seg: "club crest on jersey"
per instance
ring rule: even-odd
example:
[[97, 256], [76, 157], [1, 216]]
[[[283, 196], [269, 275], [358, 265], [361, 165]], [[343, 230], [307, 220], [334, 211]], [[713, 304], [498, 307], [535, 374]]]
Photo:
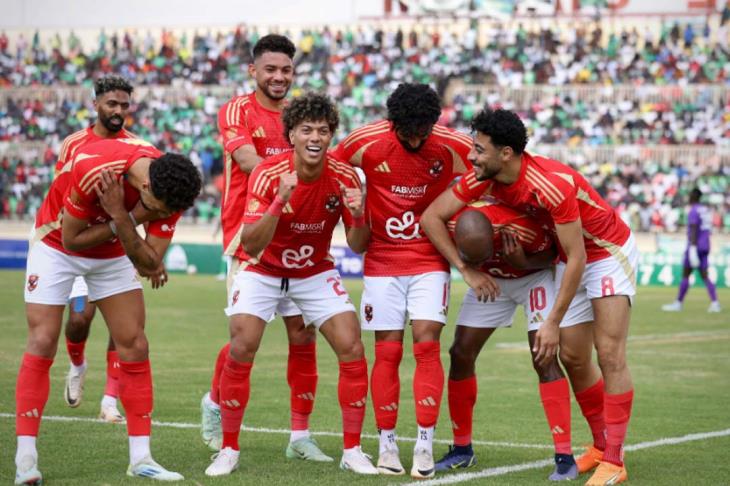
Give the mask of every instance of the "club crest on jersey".
[[232, 298], [232, 305], [235, 305], [237, 302], [239, 298], [240, 292], [241, 291], [237, 290], [233, 293]]
[[432, 164], [431, 168], [429, 169], [429, 173], [432, 177], [436, 177], [440, 176], [443, 172], [444, 166], [444, 162], [440, 160], [435, 160]]
[[37, 274], [32, 274], [28, 276], [28, 278], [27, 287], [29, 292], [32, 292], [37, 288], [39, 277]]
[[364, 313], [366, 321], [369, 322], [373, 319], [373, 309], [372, 305], [368, 304], [367, 303], [364, 307]]
[[330, 194], [326, 196], [325, 204], [325, 208], [328, 212], [335, 213], [339, 208], [341, 203], [339, 195], [334, 194]]
[[256, 212], [258, 209], [260, 205], [259, 201], [255, 199], [251, 199], [249, 202], [247, 210], [249, 212]]

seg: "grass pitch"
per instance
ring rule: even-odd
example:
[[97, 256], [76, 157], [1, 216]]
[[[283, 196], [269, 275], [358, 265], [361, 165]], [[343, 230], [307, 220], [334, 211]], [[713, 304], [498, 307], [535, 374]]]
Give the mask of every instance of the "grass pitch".
[[[156, 291], [146, 288], [147, 326], [155, 386], [155, 408], [152, 446], [154, 457], [162, 464], [185, 475], [187, 485], [292, 484], [388, 484], [410, 482], [410, 477], [361, 477], [340, 471], [336, 464], [319, 464], [288, 460], [284, 457], [289, 423], [289, 392], [286, 383], [287, 342], [283, 326], [278, 320], [268, 326], [252, 375], [251, 399], [243, 423], [254, 430], [241, 432], [241, 469], [228, 478], [211, 479], [203, 475], [211, 454], [201, 442], [198, 429], [200, 398], [208, 388], [216, 353], [227, 337], [224, 284], [211, 277], [174, 275], [166, 288]], [[674, 299], [675, 288], [641, 288], [634, 308], [628, 355], [637, 393], [628, 438], [627, 464], [631, 484], [667, 485], [724, 484], [730, 483], [730, 311], [730, 291], [719, 292], [726, 309], [723, 314], [706, 314], [707, 298], [704, 289], [692, 289], [682, 313], [662, 313], [659, 306]], [[496, 332], [478, 360], [479, 399], [475, 408], [474, 433], [478, 466], [458, 472], [476, 473], [469, 483], [522, 485], [545, 484], [552, 467], [539, 462], [553, 457], [551, 445], [526, 344], [525, 320], [519, 314], [514, 327]], [[145, 482], [124, 476], [128, 459], [125, 427], [93, 422], [103, 390], [107, 333], [99, 315], [94, 322], [86, 353], [89, 365], [83, 405], [70, 410], [62, 399], [64, 378], [68, 365], [63, 339], [51, 376], [51, 391], [39, 440], [40, 467], [47, 485], [119, 485]], [[11, 484], [14, 473], [14, 387], [27, 333], [22, 299], [23, 273], [0, 271], [0, 479], [0, 483]], [[318, 340], [319, 386], [311, 427], [324, 451], [339, 460], [341, 449], [339, 408], [336, 400], [337, 364], [324, 339]], [[403, 464], [409, 470], [415, 429], [411, 384], [414, 362], [408, 342], [401, 368], [402, 391], [398, 433], [404, 440], [400, 445]], [[459, 282], [453, 286], [450, 322], [443, 336], [442, 357], [446, 370], [454, 320], [465, 286]], [[451, 435], [445, 393], [434, 452], [437, 457], [444, 453]], [[590, 441], [589, 431], [574, 403], [573, 408], [573, 442], [577, 452]], [[372, 409], [367, 409], [364, 450], [378, 456]], [[360, 300], [361, 281], [346, 282], [355, 302]], [[369, 364], [373, 361], [372, 335], [365, 333], [364, 338]], [[453, 484], [470, 479], [456, 474], [436, 476]]]

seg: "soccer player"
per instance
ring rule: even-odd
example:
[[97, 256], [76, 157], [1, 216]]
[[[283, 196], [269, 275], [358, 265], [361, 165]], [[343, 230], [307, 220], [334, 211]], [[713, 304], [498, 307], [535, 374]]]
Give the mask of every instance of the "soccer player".
[[[95, 99], [93, 103], [97, 113], [97, 122], [91, 126], [70, 135], [63, 141], [56, 166], [54, 179], [70, 177], [70, 168], [75, 155], [88, 144], [104, 139], [125, 138], [136, 138], [123, 127], [129, 113], [133, 88], [123, 77], [109, 75], [97, 79], [94, 84]], [[69, 314], [65, 326], [66, 348], [71, 362], [64, 391], [64, 399], [70, 407], [75, 408], [81, 404], [87, 367], [84, 352], [91, 325], [97, 306], [88, 300], [88, 289], [83, 277], [79, 276], [74, 281], [69, 298]], [[119, 363], [118, 354], [110, 337], [107, 350], [107, 370], [105, 391], [101, 401], [99, 418], [109, 422], [123, 422], [124, 418], [117, 408]], [[59, 199], [54, 203], [60, 208], [63, 193], [57, 192], [50, 195]], [[38, 234], [39, 239], [46, 235]]]
[[329, 254], [333, 230], [340, 218], [344, 219], [348, 244], [356, 251], [363, 251], [369, 236], [369, 229], [365, 223], [359, 178], [353, 168], [328, 156], [327, 150], [339, 121], [337, 110], [325, 95], [307, 94], [294, 100], [284, 110], [282, 120], [293, 150], [264, 160], [253, 170], [249, 182], [243, 222], [242, 243], [245, 254], [232, 286], [226, 311], [230, 318], [231, 345], [221, 376], [220, 395], [223, 435], [222, 448], [205, 472], [210, 476], [228, 475], [238, 467], [239, 453], [238, 437], [250, 390], [250, 375], [254, 358], [267, 323], [283, 299], [290, 298], [302, 311], [305, 323], [320, 330], [335, 351], [339, 362], [338, 396], [343, 418], [344, 451], [339, 467], [362, 474], [377, 474], [377, 470], [361, 450], [360, 438], [367, 396], [367, 369], [358, 321], [352, 303]]
[[[450, 349], [451, 361], [448, 386], [449, 407], [453, 428], [454, 444], [443, 458], [436, 463], [437, 472], [472, 466], [476, 462], [471, 443], [473, 408], [476, 402], [477, 390], [475, 362], [484, 344], [497, 328], [510, 326], [517, 306], [523, 305], [528, 324], [528, 341], [532, 349], [537, 330], [545, 317], [550, 313], [555, 298], [555, 288], [552, 268], [558, 253], [551, 236], [537, 221], [526, 215], [492, 200], [472, 203], [455, 215], [449, 223], [449, 228], [461, 258], [467, 265], [494, 276], [502, 293], [493, 301], [479, 302], [473, 289], [469, 289], [465, 297], [458, 317], [454, 341]], [[578, 473], [571, 446], [570, 397], [568, 384], [556, 356], [546, 364], [532, 360], [538, 376], [540, 396], [555, 446], [555, 469], [548, 479], [555, 480], [575, 479]], [[590, 339], [593, 330], [590, 326], [562, 321], [561, 326], [561, 340]], [[594, 374], [598, 376], [596, 365], [591, 362], [589, 353], [583, 367], [594, 367]]]
[[710, 279], [707, 272], [710, 249], [711, 219], [709, 208], [701, 203], [702, 192], [697, 187], [690, 192], [689, 201], [691, 206], [688, 215], [687, 229], [688, 243], [684, 256], [683, 269], [683, 274], [678, 293], [677, 300], [670, 304], [663, 305], [662, 310], [669, 312], [677, 312], [682, 310], [683, 301], [689, 289], [689, 278], [695, 268], [699, 270], [700, 275], [707, 289], [711, 302], [707, 312], [714, 313], [720, 313], [721, 309], [718, 299], [715, 285]]
[[[31, 247], [28, 255], [25, 296], [29, 335], [18, 377], [16, 391], [16, 484], [35, 484], [41, 481], [36, 444], [42, 413], [49, 394], [49, 371], [56, 351], [65, 306], [75, 277], [83, 275], [89, 290], [89, 300], [95, 303], [103, 315], [119, 354], [119, 395], [126, 412], [130, 454], [129, 475], [161, 480], [181, 480], [180, 474], [166, 470], [152, 459], [150, 451], [150, 436], [153, 395], [147, 341], [144, 331], [145, 317], [143, 296], [138, 274], [153, 278], [153, 287], [164, 284], [165, 276], [162, 260], [181, 212], [192, 205], [199, 192], [201, 183], [198, 171], [188, 159], [176, 154], [162, 154], [148, 143], [138, 139], [113, 139], [88, 144], [76, 154], [68, 178], [55, 179], [38, 214], [37, 234], [45, 236]], [[146, 239], [139, 237], [135, 227], [142, 222], [148, 222]]]
[[[557, 294], [552, 310], [545, 318], [535, 336], [535, 361], [545, 364], [558, 352], [559, 322], [593, 322], [593, 335], [602, 377], [590, 384], [588, 372], [577, 383], [574, 375], [570, 375], [574, 392], [593, 433], [594, 446], [577, 460], [579, 473], [597, 468], [587, 485], [592, 486], [625, 481], [627, 475], [623, 460], [623, 448], [633, 400], [633, 387], [626, 361], [626, 346], [632, 299], [635, 294], [638, 253], [631, 231], [579, 173], [562, 163], [526, 152], [527, 136], [525, 126], [514, 112], [485, 109], [473, 118], [474, 146], [470, 158], [474, 166], [452, 189], [442, 194], [424, 213], [422, 224], [430, 239], [447, 259], [462, 272], [465, 280], [481, 301], [494, 295], [495, 284], [491, 276], [465, 266], [449, 236], [446, 224], [452, 216], [469, 202], [490, 196], [507, 205], [534, 217], [554, 231], [559, 244], [560, 260], [556, 269]], [[560, 360], [567, 368], [584, 361], [592, 342], [587, 339], [582, 343], [560, 342]]]
[[361, 305], [361, 328], [375, 332], [375, 359], [371, 380], [372, 399], [380, 439], [378, 467], [382, 474], [404, 474], [396, 441], [396, 428], [400, 392], [399, 367], [402, 357], [406, 318], [411, 324], [416, 364], [413, 387], [418, 429], [411, 474], [415, 478], [428, 478], [435, 474], [432, 450], [433, 434], [438, 417], [444, 382], [444, 374], [440, 358], [440, 334], [446, 321], [450, 290], [450, 276], [448, 263], [419, 229], [421, 213], [455, 178], [469, 168], [467, 157], [472, 141], [466, 136], [437, 124], [441, 111], [439, 95], [427, 85], [403, 83], [387, 99], [387, 119], [353, 131], [334, 151], [334, 157], [361, 168], [365, 174], [367, 186], [367, 217], [372, 233], [364, 263], [364, 290]]
[[[249, 174], [262, 159], [292, 150], [285, 135], [280, 116], [294, 75], [293, 60], [296, 49], [289, 39], [281, 35], [271, 34], [261, 38], [253, 48], [254, 62], [249, 67], [249, 73], [256, 82], [255, 92], [233, 98], [220, 108], [218, 119], [219, 129], [224, 141], [225, 155], [225, 190], [222, 202], [222, 224], [225, 253], [230, 260], [228, 287], [229, 292], [232, 279], [245, 256], [240, 247], [240, 238]], [[305, 326], [300, 311], [290, 299], [284, 299], [277, 308], [285, 323], [289, 344], [287, 378], [290, 388], [291, 429], [290, 440], [286, 450], [286, 457], [318, 461], [334, 460], [323, 453], [309, 433], [309, 418], [312, 413], [318, 380], [316, 360], [316, 333], [314, 328]], [[201, 431], [204, 442], [213, 450], [220, 450], [222, 439], [220, 419], [219, 388], [222, 370], [231, 345], [227, 344], [218, 353], [210, 390], [201, 401], [202, 426]]]

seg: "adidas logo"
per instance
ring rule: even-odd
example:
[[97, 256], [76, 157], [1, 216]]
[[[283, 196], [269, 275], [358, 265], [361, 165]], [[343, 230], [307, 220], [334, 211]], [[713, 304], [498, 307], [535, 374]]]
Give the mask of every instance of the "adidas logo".
[[433, 397], [429, 396], [421, 400], [417, 401], [418, 404], [424, 406], [436, 406], [437, 404]]
[[381, 410], [388, 411], [397, 411], [398, 408], [398, 404], [394, 402], [391, 403], [391, 404], [379, 407]]
[[221, 402], [224, 404], [229, 408], [238, 408], [242, 405], [236, 400], [235, 399], [231, 400], [225, 400]]
[[559, 426], [557, 425], [551, 429], [551, 432], [554, 434], [562, 434], [566, 432]]
[[38, 408], [32, 408], [34, 409], [21, 413], [17, 414], [22, 417], [33, 418], [39, 418], [39, 413], [37, 409]]
[[293, 210], [289, 203], [290, 202], [287, 202], [284, 207], [282, 211], [284, 213], [288, 214], [292, 214], [293, 212]]
[[309, 392], [305, 392], [307, 393], [304, 393], [297, 395], [297, 399], [298, 398], [306, 400], [314, 401], [315, 397], [313, 393]]
[[391, 171], [387, 162], [388, 161], [383, 161], [382, 163], [377, 166], [374, 170], [377, 172], [386, 173], [390, 173]]
[[357, 401], [353, 402], [352, 401], [349, 405], [353, 407], [360, 408], [364, 407], [366, 404], [366, 397], [363, 397], [363, 398]]
[[265, 131], [263, 127], [259, 127], [253, 132], [252, 137], [255, 138], [265, 138], [266, 136]]

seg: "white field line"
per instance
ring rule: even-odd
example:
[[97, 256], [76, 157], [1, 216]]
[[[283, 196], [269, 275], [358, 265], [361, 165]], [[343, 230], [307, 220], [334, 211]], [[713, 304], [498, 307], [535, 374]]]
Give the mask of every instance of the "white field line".
[[[521, 471], [542, 468], [554, 464], [553, 460], [549, 459], [518, 464], [496, 467], [470, 473], [462, 473], [448, 476], [437, 479], [407, 483], [401, 483], [397, 486], [430, 486], [450, 484], [454, 484], [487, 477], [499, 476]], [[730, 429], [725, 429], [711, 432], [690, 434], [678, 437], [663, 438], [657, 440], [644, 442], [626, 446], [624, 451], [633, 451], [663, 446], [668, 445], [672, 445], [718, 437], [730, 436]]]
[[[633, 336], [629, 334], [628, 338], [628, 342], [639, 342], [661, 340], [674, 339], [724, 337], [730, 335], [730, 331], [726, 330], [718, 330], [716, 331], [699, 331], [665, 334], [637, 335]], [[527, 339], [523, 341], [496, 343], [495, 347], [497, 349], [523, 349], [527, 352], [529, 349]]]
[[[552, 450], [554, 446], [543, 444], [517, 443], [508, 442], [472, 440], [474, 445], [531, 449], [537, 449]], [[43, 421], [70, 422], [101, 423], [107, 423], [102, 420], [93, 418], [61, 416], [43, 416]], [[290, 429], [280, 429], [253, 427], [244, 425], [240, 428], [245, 432], [275, 434], [290, 434]], [[165, 422], [153, 421], [152, 424], [157, 427], [163, 427], [185, 429], [200, 429], [200, 424], [172, 422]], [[337, 437], [341, 437], [341, 432], [321, 431], [311, 431], [312, 435], [318, 436]], [[434, 443], [451, 445], [453, 441], [442, 439], [434, 439]], [[0, 413], [0, 418], [14, 419], [16, 414], [6, 413]], [[399, 437], [397, 441], [406, 442], [415, 442], [416, 438], [409, 438]], [[373, 434], [363, 434], [362, 438], [377, 439], [380, 437]]]

